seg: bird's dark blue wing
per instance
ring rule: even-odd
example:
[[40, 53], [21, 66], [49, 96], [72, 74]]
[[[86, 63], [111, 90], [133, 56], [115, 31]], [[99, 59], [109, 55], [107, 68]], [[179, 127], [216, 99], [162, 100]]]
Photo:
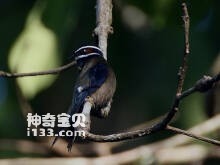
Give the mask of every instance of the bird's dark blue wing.
[[92, 68], [91, 69], [89, 73], [90, 82], [90, 86], [93, 88], [97, 88], [96, 89], [100, 87], [105, 81], [107, 79], [108, 73], [108, 69], [106, 65], [107, 64], [100, 63], [96, 65]]
[[[108, 74], [108, 69], [106, 65], [107, 64], [99, 63], [97, 64], [91, 68], [85, 76], [84, 81], [86, 80], [89, 82], [88, 85], [85, 86], [84, 82], [79, 80], [79, 81], [76, 85], [74, 93], [74, 97], [73, 104], [70, 110], [70, 113], [68, 114], [72, 115], [76, 113], [79, 113], [82, 108], [83, 105], [86, 98], [96, 91], [99, 87], [100, 88], [107, 78]], [[77, 88], [82, 87], [82, 91], [77, 90], [79, 89]]]

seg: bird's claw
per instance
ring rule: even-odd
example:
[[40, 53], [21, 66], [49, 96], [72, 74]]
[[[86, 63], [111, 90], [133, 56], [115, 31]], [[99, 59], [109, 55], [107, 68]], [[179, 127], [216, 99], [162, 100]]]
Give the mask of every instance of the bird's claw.
[[88, 96], [85, 98], [85, 102], [88, 102], [92, 104], [93, 107], [94, 105], [94, 99], [92, 97]]

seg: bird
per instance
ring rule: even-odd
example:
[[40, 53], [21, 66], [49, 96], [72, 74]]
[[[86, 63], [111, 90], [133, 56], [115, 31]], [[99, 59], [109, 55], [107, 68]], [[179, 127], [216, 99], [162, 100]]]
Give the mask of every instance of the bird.
[[[68, 114], [71, 116], [77, 113], [82, 113], [84, 104], [88, 100], [92, 101], [92, 106], [90, 115], [100, 118], [106, 118], [109, 114], [111, 107], [111, 105], [116, 88], [116, 77], [114, 72], [111, 66], [107, 62], [104, 57], [102, 50], [96, 46], [88, 46], [83, 46], [79, 48], [74, 52], [73, 56], [76, 62], [77, 67], [79, 72], [74, 88], [72, 103], [69, 109]], [[68, 137], [68, 146], [67, 144], [68, 151], [72, 151], [71, 150], [75, 137]], [[54, 144], [57, 138], [57, 136], [53, 143]]]

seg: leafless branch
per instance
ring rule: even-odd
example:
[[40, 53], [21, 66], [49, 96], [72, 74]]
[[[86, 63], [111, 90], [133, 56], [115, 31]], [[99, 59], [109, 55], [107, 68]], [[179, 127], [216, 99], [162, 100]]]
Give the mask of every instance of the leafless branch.
[[[103, 142], [111, 142], [120, 141], [128, 139], [133, 139], [139, 137], [147, 136], [148, 135], [160, 131], [158, 130], [169, 129], [170, 127], [169, 125], [167, 129], [166, 125], [164, 128], [164, 123], [165, 125], [167, 121], [167, 120], [166, 116], [163, 120], [152, 126], [147, 128], [129, 132], [126, 132], [108, 135], [96, 135], [88, 132], [86, 135], [85, 139], [90, 141]], [[207, 92], [208, 88], [208, 86], [210, 90], [218, 80], [219, 82], [220, 76], [220, 72], [219, 74], [213, 77], [214, 78], [208, 77], [210, 78], [204, 78], [205, 76], [201, 79], [191, 88], [190, 88], [177, 97], [178, 102], [179, 102], [184, 98], [192, 94], [197, 91], [201, 91], [201, 89], [206, 89]], [[220, 143], [219, 141], [210, 139], [209, 138], [201, 137], [179, 129], [179, 133], [181, 133], [188, 136], [204, 141], [214, 144], [219, 145]], [[170, 121], [172, 119], [171, 117]]]
[[179, 69], [178, 78], [178, 82], [177, 89], [174, 101], [171, 109], [167, 115], [162, 123], [162, 124], [166, 126], [172, 119], [175, 115], [179, 108], [180, 101], [179, 96], [181, 95], [184, 83], [185, 77], [186, 77], [187, 63], [187, 59], [189, 55], [190, 50], [189, 49], [189, 34], [190, 20], [187, 7], [185, 3], [182, 3], [183, 16], [185, 36], [184, 34], [185, 44], [185, 46], [183, 60], [182, 65]]
[[[211, 134], [218, 131], [220, 128], [220, 115], [216, 115], [210, 119], [203, 122], [193, 127], [186, 131], [193, 133], [191, 134], [195, 134], [199, 136], [203, 136], [206, 135]], [[179, 134], [169, 138], [161, 141], [162, 142], [158, 142], [151, 144], [150, 144], [151, 147], [153, 144], [154, 148], [167, 147], [175, 147], [187, 144], [190, 144], [194, 139], [187, 136], [183, 136]], [[148, 145], [144, 145], [146, 146], [144, 147], [150, 146]]]
[[109, 33], [113, 33], [113, 29], [111, 25], [112, 23], [112, 0], [97, 0], [96, 11], [96, 25], [97, 25], [94, 31], [94, 33], [98, 38], [98, 44], [100, 48], [103, 52], [105, 60], [106, 58], [107, 60], [107, 45], [108, 35]]
[[182, 65], [179, 69], [178, 77], [179, 76], [178, 82], [178, 86], [176, 95], [180, 95], [182, 91], [183, 87], [186, 74], [187, 66], [187, 60], [190, 52], [189, 43], [189, 34], [190, 20], [187, 7], [185, 3], [182, 3], [182, 7], [184, 15], [183, 17], [184, 25], [185, 37], [184, 35], [185, 42], [185, 46], [183, 60]]
[[196, 139], [212, 144], [219, 146], [220, 146], [220, 141], [215, 140], [208, 138], [196, 135], [184, 130], [170, 126], [169, 125], [166, 127], [166, 131], [167, 130], [174, 132], [178, 134], [182, 134]]
[[12, 73], [1, 71], [0, 72], [0, 77], [15, 78], [23, 77], [32, 76], [48, 75], [51, 74], [57, 74], [61, 72], [70, 68], [76, 64], [74, 60], [73, 62], [70, 63], [65, 65], [58, 68], [45, 71], [36, 72], [26, 73]]

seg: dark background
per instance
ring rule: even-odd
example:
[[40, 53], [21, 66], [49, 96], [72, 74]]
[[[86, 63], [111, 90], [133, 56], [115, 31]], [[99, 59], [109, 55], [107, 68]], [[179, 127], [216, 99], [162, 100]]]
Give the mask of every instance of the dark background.
[[[182, 59], [184, 47], [184, 37], [181, 5], [182, 1], [174, 0], [152, 0], [144, 1], [123, 0], [114, 2], [113, 15], [113, 22], [114, 34], [109, 37], [108, 44], [108, 62], [112, 65], [117, 77], [117, 89], [110, 115], [106, 120], [94, 119], [92, 123], [92, 132], [107, 134], [118, 132], [165, 114], [169, 109], [174, 96], [177, 80], [177, 72]], [[70, 57], [75, 49], [83, 45], [94, 44], [92, 33], [95, 27], [95, 1], [80, 0], [76, 1], [69, 0], [59, 1], [49, 0], [45, 1], [23, 0], [0, 0], [0, 70], [21, 72], [9, 60], [14, 60], [21, 66], [35, 66], [35, 71], [43, 70], [57, 67], [70, 61]], [[220, 30], [220, 0], [207, 0], [199, 1], [193, 0], [187, 3], [191, 18], [190, 43], [191, 52], [185, 86], [186, 90], [205, 74], [213, 74], [219, 71], [219, 67], [216, 63], [219, 51]], [[55, 114], [66, 112], [71, 102], [74, 83], [77, 71], [74, 67], [56, 76], [43, 76], [38, 79], [57, 77], [49, 83], [42, 81], [44, 87], [31, 94], [26, 95], [35, 112], [42, 114], [50, 113]], [[36, 140], [26, 136], [26, 119], [22, 115], [14, 79], [6, 79], [0, 78], [0, 139], [23, 139]], [[207, 95], [194, 94], [183, 101], [181, 108], [173, 125], [186, 129], [209, 118], [208, 114], [212, 113], [213, 109], [207, 103]], [[46, 49], [36, 46], [37, 42], [32, 42], [32, 38], [38, 37], [38, 41], [47, 40], [48, 35], [35, 33], [31, 24], [26, 22], [35, 5], [35, 13], [42, 11], [41, 22], [43, 27], [48, 29], [57, 42], [46, 45]], [[127, 143], [123, 147], [124, 149], [162, 139], [170, 134], [164, 132]], [[25, 156], [16, 152], [0, 150], [0, 158]], [[18, 37], [24, 37], [28, 35], [28, 45], [22, 47], [21, 45], [16, 49], [14, 45], [19, 45]], [[48, 59], [46, 51], [51, 53]], [[26, 72], [32, 71], [26, 67]], [[16, 54], [14, 50], [20, 49]], [[30, 51], [25, 50], [30, 46]], [[36, 60], [33, 56], [39, 56]], [[46, 64], [46, 68], [40, 67]], [[37, 18], [31, 17], [32, 21]], [[20, 89], [25, 92], [24, 88]]]

